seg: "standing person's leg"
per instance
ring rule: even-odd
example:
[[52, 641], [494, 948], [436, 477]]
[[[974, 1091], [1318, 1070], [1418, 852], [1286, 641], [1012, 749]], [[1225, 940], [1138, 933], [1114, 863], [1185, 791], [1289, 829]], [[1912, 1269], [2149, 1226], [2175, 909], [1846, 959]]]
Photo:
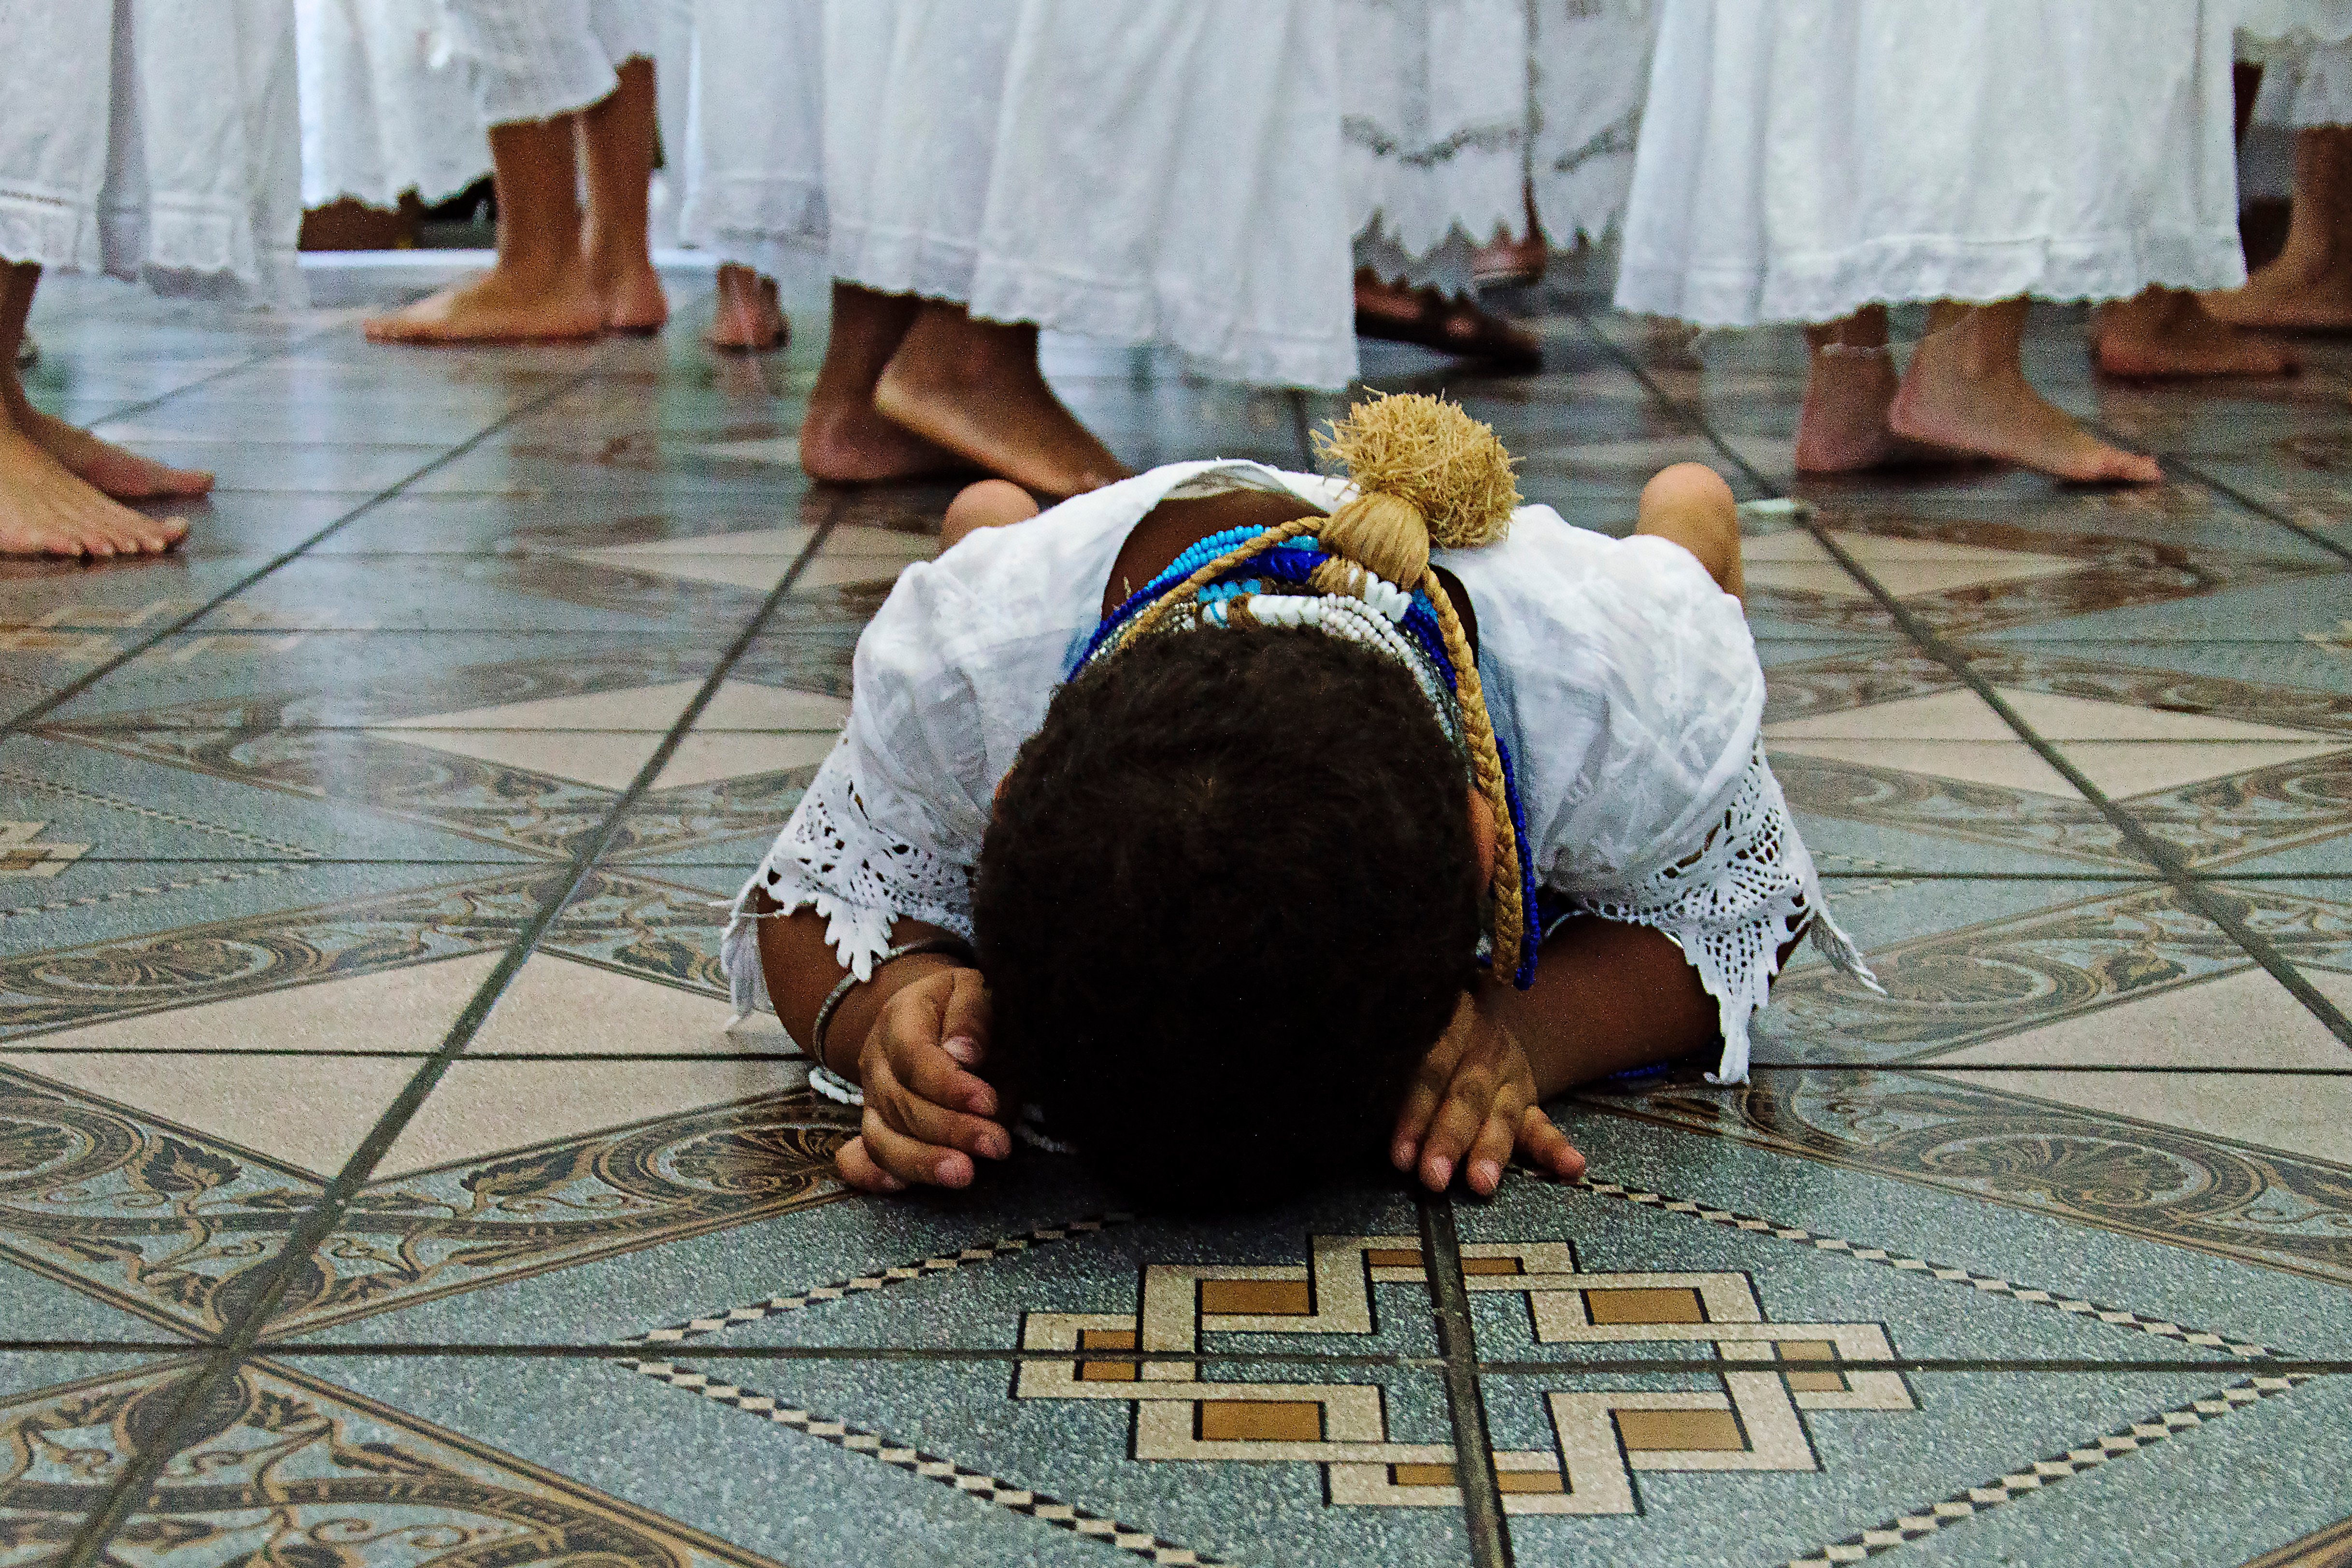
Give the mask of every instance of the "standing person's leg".
[[667, 301], [649, 255], [648, 192], [658, 136], [655, 68], [652, 60], [639, 56], [617, 67], [618, 88], [578, 115], [589, 195], [583, 245], [591, 280], [604, 306], [604, 324], [613, 331], [651, 334], [667, 321]]
[[2340, 331], [2352, 328], [2352, 126], [2304, 128], [2296, 136], [2293, 201], [2286, 243], [2280, 256], [2257, 271], [2242, 290], [2205, 296], [2205, 304], [2220, 321], [2240, 325], [2286, 331]]
[[1958, 455], [1897, 436], [1890, 426], [1889, 415], [1901, 383], [1890, 344], [1886, 307], [1874, 304], [1842, 321], [1806, 328], [1810, 356], [1809, 375], [1795, 449], [1796, 469], [1808, 474], [1851, 473], [1896, 466], [1952, 460]]
[[16, 359], [41, 271], [37, 265], [0, 263], [0, 555], [109, 556], [162, 552], [186, 536], [186, 524], [179, 519], [154, 520], [124, 507], [96, 488], [100, 482], [114, 482], [141, 496], [200, 494], [211, 487], [212, 476], [176, 470], [142, 459], [31, 408], [19, 378]]
[[366, 335], [374, 342], [424, 343], [546, 340], [593, 337], [603, 331], [606, 316], [583, 253], [574, 116], [566, 114], [551, 120], [499, 124], [489, 131], [498, 205], [498, 261], [492, 270], [444, 289], [394, 314], [367, 321]]
[[977, 321], [961, 305], [925, 300], [873, 390], [873, 406], [896, 425], [1027, 489], [1059, 498], [1077, 494], [1126, 477], [1129, 471], [1064, 405], [1044, 379], [1037, 354], [1039, 330], [1034, 323]]
[[2100, 305], [2094, 321], [2094, 350], [2100, 371], [2127, 377], [2267, 376], [2285, 375], [2300, 368], [2301, 357], [2291, 346], [2240, 329], [2209, 311], [2195, 292], [2160, 287], [2150, 287], [2134, 299]]
[[1940, 301], [1931, 310], [1927, 334], [1915, 350], [1888, 416], [1896, 436], [2015, 463], [2069, 481], [2099, 483], [2158, 483], [2163, 478], [2156, 459], [2106, 446], [2036, 393], [2024, 377], [2021, 349], [2029, 304], [2021, 298], [1985, 306]]
[[711, 348], [732, 353], [766, 353], [783, 347], [789, 340], [789, 323], [781, 307], [777, 282], [748, 267], [733, 262], [721, 264], [717, 274], [713, 319], [703, 338]]
[[971, 463], [885, 417], [876, 407], [875, 390], [914, 321], [922, 301], [910, 295], [886, 294], [838, 280], [833, 286], [826, 354], [811, 394], [799, 440], [801, 464], [809, 476], [822, 481], [850, 484], [914, 479], [972, 472]]

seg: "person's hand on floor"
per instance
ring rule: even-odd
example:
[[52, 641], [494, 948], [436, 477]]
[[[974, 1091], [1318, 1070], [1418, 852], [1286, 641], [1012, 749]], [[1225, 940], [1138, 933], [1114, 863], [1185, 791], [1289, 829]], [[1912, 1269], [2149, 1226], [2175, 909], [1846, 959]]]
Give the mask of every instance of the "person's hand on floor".
[[1399, 1171], [1416, 1171], [1431, 1191], [1445, 1191], [1459, 1170], [1473, 1191], [1486, 1196], [1498, 1187], [1504, 1167], [1516, 1152], [1530, 1164], [1569, 1181], [1579, 1178], [1586, 1161], [1538, 1105], [1535, 1076], [1526, 1051], [1492, 1011], [1478, 1005], [1479, 990], [1465, 994], [1447, 1029], [1423, 1060], [1405, 1095], [1392, 1141], [1391, 1158]]
[[844, 1181], [868, 1193], [896, 1193], [914, 1184], [961, 1188], [974, 1181], [977, 1157], [1001, 1161], [1011, 1154], [1011, 1136], [1001, 1120], [998, 1092], [975, 1073], [985, 1059], [990, 1028], [989, 1001], [982, 975], [972, 969], [942, 970], [903, 988], [890, 998], [862, 1047], [858, 1070], [865, 1101], [860, 1134], [841, 1148], [835, 1162]]

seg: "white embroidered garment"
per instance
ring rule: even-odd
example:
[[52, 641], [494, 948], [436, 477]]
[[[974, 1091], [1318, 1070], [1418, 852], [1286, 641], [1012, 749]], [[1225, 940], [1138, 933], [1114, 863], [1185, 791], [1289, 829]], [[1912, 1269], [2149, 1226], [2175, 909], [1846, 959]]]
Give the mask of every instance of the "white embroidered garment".
[[[1570, 526], [1547, 506], [1522, 508], [1505, 543], [1433, 555], [1463, 583], [1476, 610], [1481, 674], [1496, 731], [1513, 755], [1538, 881], [1582, 910], [1663, 930], [1682, 944], [1722, 1012], [1725, 1081], [1745, 1079], [1749, 1016], [1763, 1002], [1781, 949], [1811, 920], [1816, 940], [1842, 968], [1867, 976], [1852, 946], [1829, 921], [1815, 873], [1758, 746], [1765, 682], [1741, 609], [1685, 550], [1657, 537], [1619, 541]], [[902, 914], [971, 936], [970, 882], [995, 791], [1097, 623], [1112, 563], [1132, 526], [1164, 498], [1239, 489], [1290, 491], [1327, 508], [1346, 493], [1340, 482], [1239, 461], [1172, 464], [1067, 502], [1017, 528], [981, 531], [934, 562], [909, 566], [858, 642], [852, 710], [843, 738], [738, 902], [722, 955], [739, 1013], [768, 1006], [747, 900], [762, 889], [785, 911], [816, 909], [843, 964], [863, 978]]]
[[957, 300], [985, 320], [1023, 321], [1115, 342], [1170, 346], [1213, 374], [1246, 381], [1339, 388], [1356, 371], [1333, 0], [830, 0], [826, 9], [824, 153], [833, 275], [875, 289]]
[[300, 78], [304, 202], [314, 208], [345, 196], [379, 207], [391, 207], [410, 189], [428, 205], [447, 199], [490, 172], [491, 158], [485, 129], [475, 106], [467, 71], [452, 52], [441, 0], [295, 0]]
[[2255, 124], [2297, 130], [2352, 124], [2352, 0], [2243, 0], [2237, 40], [2239, 58], [2264, 64], [2265, 69], [2253, 114]]
[[106, 272], [172, 292], [230, 298], [247, 304], [300, 305], [305, 298], [295, 249], [301, 216], [298, 90], [292, 0], [47, 0], [0, 6], [0, 79], [11, 108], [0, 128], [0, 258], [59, 268]]
[[543, 121], [598, 103], [617, 87], [617, 68], [634, 58], [655, 58], [663, 42], [663, 18], [678, 0], [441, 0], [446, 7], [451, 50], [467, 68], [479, 120], [487, 125]]
[[685, 192], [679, 224], [684, 241], [775, 279], [790, 304], [819, 304], [827, 293], [829, 225], [824, 185], [824, 0], [698, 0], [685, 156]]
[[2130, 298], [2153, 283], [2201, 290], [2242, 283], [2233, 134], [2232, 37], [2244, 0], [1980, 0], [1940, 6], [1915, 0], [1665, 0], [1626, 220], [1618, 305], [1713, 327], [1837, 320], [1873, 301]]
[[1531, 193], [1538, 224], [1556, 247], [1604, 237], [1622, 214], [1649, 73], [1653, 26], [1648, 0], [1592, 0], [1531, 6], [1517, 0], [1339, 0], [1345, 173], [1357, 265], [1388, 280], [1463, 293], [1473, 287], [1473, 252], [1501, 230], [1516, 236], [1526, 227], [1526, 197]]

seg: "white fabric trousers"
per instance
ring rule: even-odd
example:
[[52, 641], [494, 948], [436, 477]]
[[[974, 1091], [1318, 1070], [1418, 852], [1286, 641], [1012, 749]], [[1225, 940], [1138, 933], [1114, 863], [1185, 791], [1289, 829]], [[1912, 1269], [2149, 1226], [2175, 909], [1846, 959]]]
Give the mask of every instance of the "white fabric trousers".
[[1835, 320], [1874, 301], [2130, 297], [2153, 283], [2200, 289], [2236, 288], [2244, 278], [2236, 220], [2231, 68], [2237, 6], [2229, 0], [1980, 0], [1944, 6], [1906, 0], [1665, 0], [1626, 225], [1619, 305], [1712, 326]]
[[488, 126], [547, 120], [598, 103], [616, 88], [618, 67], [635, 58], [654, 58], [661, 43], [665, 0], [446, 0], [451, 47], [466, 63], [479, 119]]
[[824, 182], [824, 0], [698, 0], [679, 231], [685, 241], [774, 278], [789, 303], [821, 303], [829, 279], [829, 225]]
[[11, 109], [0, 126], [0, 258], [54, 268], [105, 271], [167, 289], [278, 304], [299, 304], [303, 295], [295, 251], [301, 219], [299, 103], [291, 0], [46, 0], [0, 6], [0, 86]]
[[1030, 0], [983, 5], [963, 0], [830, 0], [825, 21], [824, 152], [833, 275], [877, 289], [964, 301], [979, 318], [1024, 321], [1120, 342], [1171, 344], [1213, 374], [1251, 381], [1336, 388], [1355, 374], [1347, 203], [1340, 176], [1338, 52], [1331, 0]]
[[394, 206], [403, 193], [414, 189], [427, 205], [447, 198], [489, 172], [492, 161], [466, 68], [450, 54], [440, 0], [295, 0], [301, 90], [303, 195], [306, 205], [318, 206], [346, 196], [377, 206]]

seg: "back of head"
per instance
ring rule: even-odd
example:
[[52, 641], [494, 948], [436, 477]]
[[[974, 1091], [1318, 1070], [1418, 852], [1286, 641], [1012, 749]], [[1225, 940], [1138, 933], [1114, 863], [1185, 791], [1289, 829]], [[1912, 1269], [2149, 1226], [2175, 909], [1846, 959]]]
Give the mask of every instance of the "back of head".
[[1217, 1209], [1268, 1201], [1379, 1160], [1404, 1081], [1443, 1029], [1475, 968], [1482, 880], [1470, 834], [1465, 765], [1406, 669], [1361, 647], [1310, 630], [1256, 627], [1144, 639], [1064, 687], [1005, 782], [980, 858], [973, 908], [979, 953], [992, 987], [1000, 1047], [1056, 1136], [1072, 1142], [1110, 1180], [1155, 1206]]

